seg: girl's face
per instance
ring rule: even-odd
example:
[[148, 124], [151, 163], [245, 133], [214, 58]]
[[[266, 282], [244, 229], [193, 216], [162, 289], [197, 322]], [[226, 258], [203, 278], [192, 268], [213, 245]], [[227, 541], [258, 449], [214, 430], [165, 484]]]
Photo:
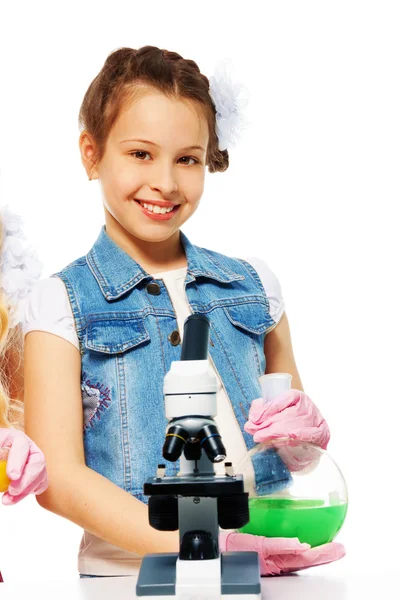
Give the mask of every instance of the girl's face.
[[106, 213], [106, 220], [118, 227], [117, 223], [129, 234], [143, 241], [160, 242], [169, 239], [196, 210], [204, 190], [205, 162], [209, 134], [206, 118], [189, 101], [172, 99], [152, 90], [146, 90], [144, 94], [132, 102], [119, 117], [109, 135], [104, 154], [97, 167]]

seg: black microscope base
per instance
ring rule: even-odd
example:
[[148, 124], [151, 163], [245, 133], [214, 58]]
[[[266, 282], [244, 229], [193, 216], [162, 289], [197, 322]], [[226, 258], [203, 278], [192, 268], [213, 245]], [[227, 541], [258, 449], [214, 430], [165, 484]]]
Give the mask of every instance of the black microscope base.
[[[221, 596], [237, 595], [239, 597], [261, 597], [261, 589], [258, 554], [254, 552], [223, 552], [221, 556]], [[176, 562], [179, 554], [172, 553], [170, 554], [149, 554], [143, 558], [136, 589], [137, 597], [176, 596]]]

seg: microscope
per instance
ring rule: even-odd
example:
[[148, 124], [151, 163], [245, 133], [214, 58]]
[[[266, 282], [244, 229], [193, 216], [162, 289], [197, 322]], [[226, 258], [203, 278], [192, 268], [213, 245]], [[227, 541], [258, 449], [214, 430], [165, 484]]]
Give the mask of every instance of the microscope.
[[235, 474], [231, 463], [225, 462], [225, 474], [217, 475], [214, 469], [215, 464], [226, 460], [226, 451], [214, 419], [217, 412], [217, 381], [208, 361], [209, 331], [209, 319], [203, 314], [193, 314], [185, 320], [180, 361], [174, 361], [164, 379], [165, 413], [169, 421], [162, 453], [165, 460], [171, 462], [180, 461], [180, 470], [176, 476], [165, 476], [165, 465], [159, 464], [155, 477], [147, 479], [144, 485], [144, 494], [149, 496], [149, 524], [158, 531], [179, 531], [179, 553], [148, 554], [143, 558], [136, 588], [137, 597], [164, 599], [174, 597], [180, 600], [218, 600], [222, 599], [261, 600], [261, 588], [258, 556], [256, 552], [219, 552], [219, 529], [238, 529], [249, 522], [248, 494], [244, 492], [243, 476]]

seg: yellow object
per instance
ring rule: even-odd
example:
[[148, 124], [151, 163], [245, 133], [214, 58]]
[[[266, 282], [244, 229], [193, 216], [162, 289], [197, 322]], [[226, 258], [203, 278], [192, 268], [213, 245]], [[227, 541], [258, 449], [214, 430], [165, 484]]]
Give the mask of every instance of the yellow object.
[[7, 478], [6, 469], [7, 461], [5, 460], [0, 460], [0, 493], [7, 491], [10, 481], [8, 477]]

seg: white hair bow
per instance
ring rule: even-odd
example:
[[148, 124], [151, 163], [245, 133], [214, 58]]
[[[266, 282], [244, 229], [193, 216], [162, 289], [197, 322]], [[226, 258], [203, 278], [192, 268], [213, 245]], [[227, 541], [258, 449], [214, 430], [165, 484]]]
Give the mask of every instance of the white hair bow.
[[209, 92], [216, 109], [216, 126], [219, 143], [219, 150], [225, 150], [235, 146], [241, 132], [246, 128], [247, 124], [244, 118], [243, 109], [247, 106], [249, 99], [249, 93], [246, 87], [239, 83], [233, 83], [231, 73], [232, 69], [232, 65], [231, 61], [225, 60], [217, 63], [214, 75], [209, 78], [210, 86]]

